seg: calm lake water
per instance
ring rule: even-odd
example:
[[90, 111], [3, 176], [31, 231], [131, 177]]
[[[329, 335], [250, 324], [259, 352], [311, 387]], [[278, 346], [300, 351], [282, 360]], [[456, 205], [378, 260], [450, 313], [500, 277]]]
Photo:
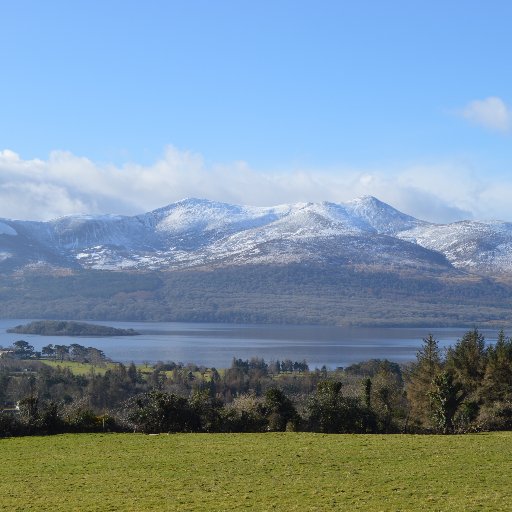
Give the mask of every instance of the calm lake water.
[[[0, 345], [5, 347], [20, 339], [26, 340], [37, 350], [50, 343], [68, 345], [75, 343], [100, 349], [113, 360], [128, 363], [132, 361], [138, 364], [145, 362], [168, 361], [192, 363], [220, 368], [229, 367], [233, 357], [247, 359], [254, 356], [263, 358], [267, 361], [289, 359], [296, 361], [306, 360], [311, 368], [326, 366], [331, 369], [374, 358], [387, 359], [397, 362], [413, 361], [423, 338], [431, 333], [438, 339], [440, 347], [446, 347], [453, 344], [466, 332], [467, 328], [359, 328], [316, 326], [239, 325], [229, 324], [162, 322], [97, 322], [92, 323], [122, 328], [134, 328], [141, 336], [96, 338], [92, 337], [52, 337], [33, 335], [7, 334], [7, 329], [31, 320], [0, 320]], [[488, 343], [494, 343], [497, 337], [497, 330], [481, 330]]]

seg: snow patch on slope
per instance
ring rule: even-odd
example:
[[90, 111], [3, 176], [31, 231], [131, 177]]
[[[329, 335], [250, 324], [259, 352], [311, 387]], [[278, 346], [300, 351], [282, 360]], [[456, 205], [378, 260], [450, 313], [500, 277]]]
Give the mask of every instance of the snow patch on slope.
[[421, 246], [444, 254], [455, 267], [471, 271], [494, 272], [512, 272], [512, 224], [499, 221], [462, 221], [451, 224], [423, 226], [397, 235], [401, 238]]
[[178, 233], [196, 231], [243, 230], [274, 221], [289, 210], [288, 206], [270, 208], [241, 206], [196, 199], [187, 199], [154, 212], [158, 218], [156, 226], [157, 231], [168, 233]]

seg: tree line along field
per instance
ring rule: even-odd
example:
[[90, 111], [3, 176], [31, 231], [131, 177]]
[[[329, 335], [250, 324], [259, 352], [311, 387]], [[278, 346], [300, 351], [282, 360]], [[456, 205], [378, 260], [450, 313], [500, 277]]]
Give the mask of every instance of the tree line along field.
[[[19, 339], [0, 359], [0, 421], [0, 436], [103, 432], [139, 432], [151, 434], [184, 432], [233, 433], [280, 431], [332, 433], [456, 433], [512, 430], [512, 339], [500, 330], [496, 344], [486, 345], [484, 336], [475, 328], [469, 331], [445, 352], [440, 349], [437, 340], [431, 335], [424, 339], [414, 363], [402, 365], [385, 360], [370, 360], [332, 371], [325, 368], [310, 371], [306, 362], [250, 360], [233, 359], [231, 367], [220, 372], [213, 368], [173, 362], [161, 363], [143, 369], [109, 362], [100, 350], [75, 344], [69, 346], [48, 344], [37, 354], [29, 343]], [[89, 374], [82, 365], [93, 363], [98, 366], [89, 366]], [[40, 360], [41, 353], [54, 359]], [[80, 365], [76, 372], [69, 363]]]
[[512, 432], [496, 432], [461, 436], [369, 435], [332, 435], [305, 433], [226, 434], [178, 434], [149, 436], [138, 434], [83, 434], [0, 439], [2, 462], [0, 466], [0, 510], [11, 511], [185, 511], [236, 511], [241, 510], [272, 511], [457, 511], [470, 510], [495, 511], [512, 510]]

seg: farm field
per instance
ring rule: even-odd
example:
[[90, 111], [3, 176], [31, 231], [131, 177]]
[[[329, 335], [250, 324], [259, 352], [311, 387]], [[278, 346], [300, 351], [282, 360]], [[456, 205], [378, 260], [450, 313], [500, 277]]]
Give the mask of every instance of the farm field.
[[[118, 365], [118, 363], [112, 362], [107, 362], [103, 364], [99, 364], [84, 363], [73, 361], [57, 361], [45, 359], [38, 359], [43, 364], [56, 368], [68, 369], [75, 375], [90, 375], [91, 373], [99, 375], [104, 375], [109, 370], [115, 369]], [[137, 369], [144, 375], [150, 375], [154, 370], [154, 366], [142, 364], [137, 366]], [[191, 372], [195, 379], [199, 379], [203, 378], [208, 381], [211, 374], [210, 370], [207, 370], [203, 375], [198, 371]], [[161, 371], [160, 373], [165, 376], [171, 378], [174, 372], [170, 371]], [[222, 376], [226, 370], [223, 369], [218, 369], [218, 373]], [[275, 377], [278, 378], [286, 374], [280, 374]], [[294, 374], [297, 376], [301, 374]]]
[[45, 359], [40, 359], [41, 363], [54, 368], [66, 368], [70, 370], [74, 375], [88, 375], [94, 373], [99, 375], [103, 375], [107, 370], [115, 367], [117, 365], [114, 363], [106, 363], [102, 365], [95, 365], [88, 363], [82, 363], [74, 361], [57, 361]]
[[43, 437], [12, 438], [0, 440], [1, 463], [0, 468], [0, 511], [138, 511], [151, 510], [174, 511], [214, 511], [249, 510], [261, 511], [326, 510], [403, 511], [512, 510], [512, 432], [456, 436], [370, 435], [329, 435], [302, 433], [236, 434], [181, 434], [148, 436], [136, 434], [80, 434]]

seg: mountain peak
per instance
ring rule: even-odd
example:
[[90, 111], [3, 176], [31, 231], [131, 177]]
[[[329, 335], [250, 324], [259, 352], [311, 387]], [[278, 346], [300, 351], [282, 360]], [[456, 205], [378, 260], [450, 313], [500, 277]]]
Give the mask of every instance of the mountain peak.
[[[354, 207], [358, 207], [373, 208], [381, 210], [383, 209], [396, 211], [399, 212], [395, 208], [386, 203], [371, 195], [364, 195], [359, 197], [348, 202], [347, 204]], [[402, 215], [406, 215], [400, 212]]]
[[374, 196], [370, 195], [362, 195], [350, 201], [349, 200], [349, 204], [353, 203], [366, 204], [385, 204]]
[[389, 205], [370, 195], [366, 195], [347, 203], [347, 207], [352, 214], [358, 216], [365, 221], [380, 233], [389, 234], [395, 234], [399, 232], [411, 229], [426, 223], [406, 214], [403, 213]]

